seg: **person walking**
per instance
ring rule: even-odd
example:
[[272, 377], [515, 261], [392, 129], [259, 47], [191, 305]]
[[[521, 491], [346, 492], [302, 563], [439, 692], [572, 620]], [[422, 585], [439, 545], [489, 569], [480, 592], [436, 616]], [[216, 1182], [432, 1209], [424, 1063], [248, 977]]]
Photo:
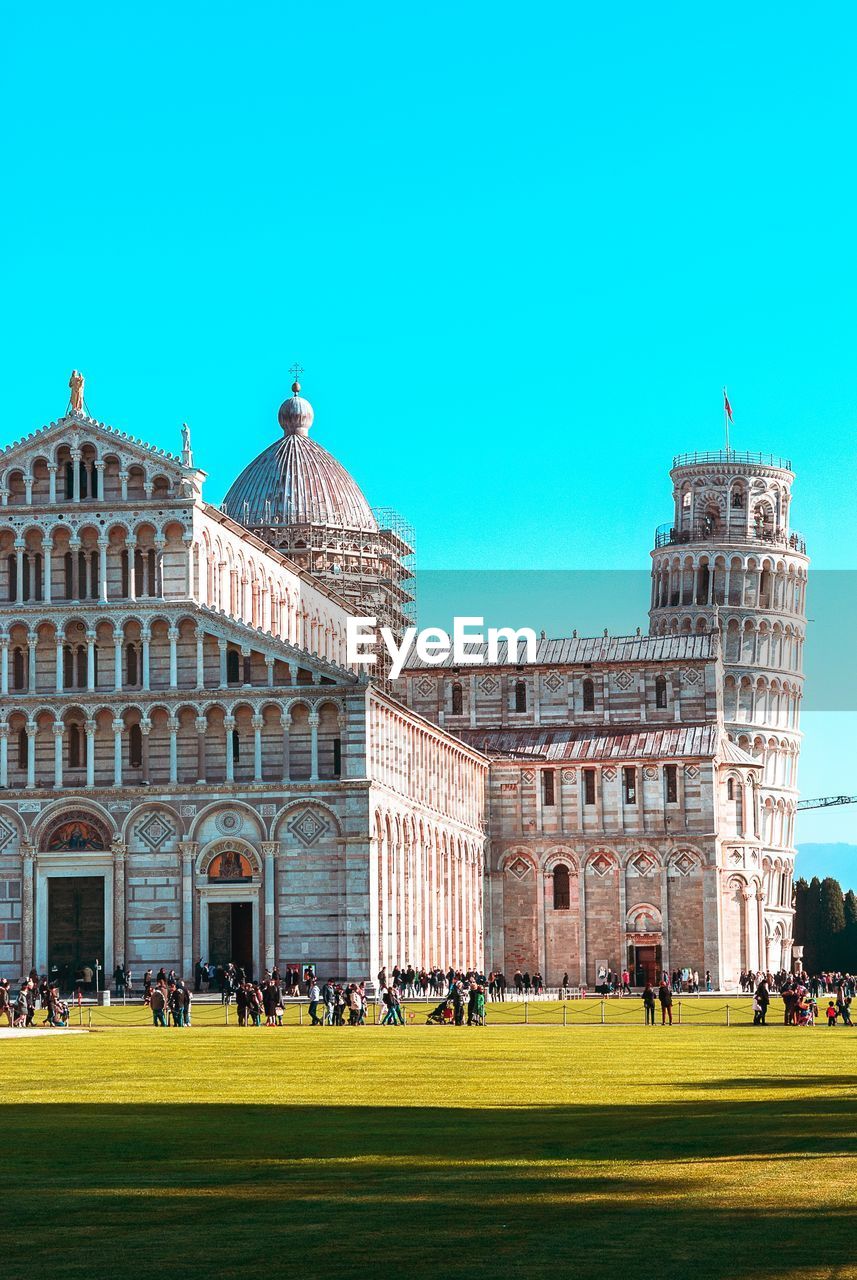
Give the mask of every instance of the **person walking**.
[[152, 1011], [154, 1026], [166, 1027], [165, 1011], [166, 1007], [166, 999], [164, 989], [161, 984], [157, 984], [150, 989], [149, 998], [149, 1004]]
[[642, 996], [644, 1007], [646, 1025], [655, 1025], [655, 1014], [656, 998], [654, 989], [649, 981], [647, 981]]
[[754, 1009], [758, 1006], [758, 1010], [754, 1018], [754, 1025], [766, 1026], [766, 1019], [767, 1009], [770, 1002], [770, 995], [766, 979], [763, 977], [756, 988], [754, 1002]]
[[658, 998], [661, 1007], [662, 1025], [666, 1025], [667, 1020], [671, 1026], [673, 1021], [672, 1014], [673, 995], [668, 982], [662, 980], [658, 992]]
[[318, 1017], [318, 1007], [321, 1000], [321, 993], [317, 981], [313, 975], [310, 982], [308, 991], [309, 1007], [308, 1009], [312, 1026], [319, 1026], [323, 1025], [323, 1020]]

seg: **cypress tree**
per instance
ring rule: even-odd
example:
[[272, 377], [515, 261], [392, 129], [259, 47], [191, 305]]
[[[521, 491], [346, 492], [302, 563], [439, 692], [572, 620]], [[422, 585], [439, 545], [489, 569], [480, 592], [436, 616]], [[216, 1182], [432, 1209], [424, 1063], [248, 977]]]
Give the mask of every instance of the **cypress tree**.
[[838, 968], [840, 963], [845, 924], [844, 903], [842, 890], [838, 881], [832, 877], [827, 877], [821, 882], [818, 944], [821, 967], [828, 970]]
[[[793, 889], [794, 897], [794, 908], [795, 912], [793, 924], [793, 937], [795, 944], [806, 946], [806, 920], [807, 898], [809, 886], [805, 878], [799, 877], [794, 883]], [[854, 903], [857, 905], [857, 898]]]
[[820, 894], [821, 890], [821, 884], [818, 877], [813, 877], [807, 889], [805, 909], [805, 943], [804, 962], [806, 970], [811, 974], [817, 974], [822, 968], [819, 957]]
[[845, 928], [843, 939], [843, 954], [842, 965], [845, 971], [853, 974], [857, 969], [857, 894], [852, 890], [848, 890], [844, 898], [844, 906]]

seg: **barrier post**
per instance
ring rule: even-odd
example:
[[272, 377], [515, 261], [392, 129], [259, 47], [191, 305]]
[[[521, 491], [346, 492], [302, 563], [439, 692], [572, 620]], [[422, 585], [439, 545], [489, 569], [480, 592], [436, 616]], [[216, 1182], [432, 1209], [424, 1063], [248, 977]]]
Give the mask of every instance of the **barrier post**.
[[563, 1003], [562, 1011], [563, 1015], [563, 1027], [567, 1026], [567, 1007], [565, 1003]]
[[600, 1002], [600, 1020], [602, 1025], [606, 1024], [605, 1023], [605, 1003], [603, 999]]
[[678, 1005], [678, 1018], [677, 1020], [679, 1025], [681, 1025], [682, 1019], [682, 1003], [680, 999], [677, 1003]]
[[372, 1005], [373, 1017], [373, 1025], [377, 1025], [377, 1002], [373, 1001]]
[[228, 1025], [228, 1013], [229, 1007], [228, 1003], [224, 1003], [225, 1025]]
[[301, 1001], [299, 1004], [299, 1025], [302, 1026], [303, 1024], [303, 1005]]
[[526, 1025], [528, 1022], [528, 999], [525, 998], [524, 1003], [524, 1015], [525, 1013], [524, 1021]]
[[88, 1027], [91, 1028], [92, 1024], [92, 1010], [90, 1007], [88, 1010]]
[[726, 1026], [729, 1027], [730, 1025], [730, 1007], [728, 1003], [726, 1005]]

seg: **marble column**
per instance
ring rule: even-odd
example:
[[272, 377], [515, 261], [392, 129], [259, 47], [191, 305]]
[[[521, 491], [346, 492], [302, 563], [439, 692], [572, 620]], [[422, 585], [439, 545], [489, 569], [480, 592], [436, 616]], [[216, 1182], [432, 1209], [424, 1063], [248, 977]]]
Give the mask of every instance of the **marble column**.
[[207, 725], [207, 720], [205, 716], [196, 718], [195, 725], [198, 737], [197, 740], [197, 783], [205, 783], [206, 779], [206, 758], [205, 753]]
[[88, 631], [86, 634], [87, 656], [87, 690], [91, 692], [95, 690], [95, 632]]
[[151, 722], [143, 718], [140, 723], [142, 739], [141, 744], [141, 780], [143, 785], [149, 785], [150, 779], [149, 748], [150, 744]]
[[178, 630], [174, 627], [170, 627], [168, 631], [169, 649], [169, 687], [173, 689], [177, 688], [177, 652]]
[[123, 767], [122, 750], [122, 736], [124, 729], [124, 725], [122, 720], [118, 719], [113, 721], [114, 743], [114, 787], [122, 787], [122, 771]]
[[262, 716], [254, 716], [252, 719], [252, 725], [254, 733], [254, 781], [258, 783], [262, 781], [262, 730], [264, 721]]
[[8, 787], [8, 746], [9, 726], [5, 723], [0, 726], [0, 788], [4, 789]]
[[35, 849], [30, 843], [23, 843], [21, 849], [22, 879], [21, 974], [27, 974], [34, 965], [34, 873]]
[[[125, 923], [126, 889], [125, 881], [126, 863], [126, 847], [124, 841], [117, 839], [111, 842], [111, 849], [113, 856], [113, 960], [114, 966], [124, 963], [126, 956]], [[110, 975], [105, 975], [105, 986], [110, 982]]]
[[95, 768], [95, 741], [96, 725], [92, 720], [85, 723], [86, 747], [86, 785], [90, 788], [94, 786]]
[[99, 539], [98, 543], [99, 563], [99, 573], [98, 596], [100, 602], [107, 603], [108, 597], [108, 580], [107, 582], [108, 571], [107, 550], [109, 545], [107, 539]]
[[46, 540], [44, 544], [43, 551], [44, 576], [43, 583], [43, 595], [44, 603], [48, 604], [52, 603], [52, 563], [53, 545], [50, 540]]
[[193, 950], [193, 912], [194, 908], [193, 891], [193, 863], [199, 847], [196, 842], [182, 840], [179, 844], [181, 863], [181, 934], [182, 956], [182, 977], [186, 980], [192, 980], [194, 963]]
[[54, 788], [61, 791], [63, 787], [63, 760], [64, 738], [64, 724], [61, 722], [55, 722], [53, 726], [54, 740]]
[[261, 848], [264, 861], [264, 966], [270, 971], [276, 964], [277, 917], [276, 904], [277, 891], [278, 857], [281, 848], [279, 842], [263, 842]]
[[31, 789], [35, 787], [36, 740], [37, 728], [35, 724], [29, 723], [26, 727], [26, 732], [28, 741], [27, 750], [27, 787]]
[[234, 781], [234, 764], [232, 738], [232, 733], [235, 727], [235, 721], [233, 717], [229, 716], [224, 718], [225, 740], [225, 757], [226, 781], [230, 782]]
[[311, 734], [311, 770], [310, 781], [314, 782], [319, 780], [318, 738], [319, 716], [317, 712], [314, 711], [309, 714], [309, 723]]
[[169, 780], [171, 784], [177, 783], [177, 766], [178, 762], [177, 753], [177, 734], [179, 725], [177, 719], [171, 716], [168, 721], [169, 737]]

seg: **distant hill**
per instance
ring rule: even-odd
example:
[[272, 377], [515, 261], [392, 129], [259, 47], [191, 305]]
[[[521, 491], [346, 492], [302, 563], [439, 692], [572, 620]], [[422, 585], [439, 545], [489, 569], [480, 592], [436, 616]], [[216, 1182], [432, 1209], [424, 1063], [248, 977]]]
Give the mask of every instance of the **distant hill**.
[[801, 844], [797, 846], [798, 853], [795, 876], [802, 877], [808, 881], [815, 875], [822, 879], [826, 876], [831, 876], [839, 881], [844, 891], [851, 889], [857, 892], [857, 845], [841, 842], [839, 843], [815, 843]]

